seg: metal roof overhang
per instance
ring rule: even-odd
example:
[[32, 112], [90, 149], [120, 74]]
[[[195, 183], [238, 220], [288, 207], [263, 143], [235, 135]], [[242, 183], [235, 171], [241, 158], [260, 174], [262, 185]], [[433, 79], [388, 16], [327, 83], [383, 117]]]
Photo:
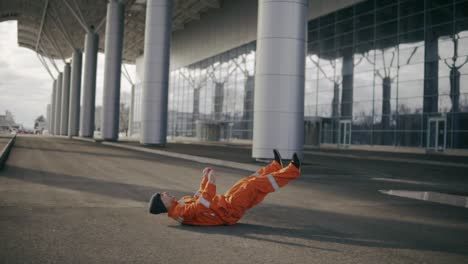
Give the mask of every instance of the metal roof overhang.
[[[83, 49], [86, 31], [75, 15], [82, 18], [83, 24], [87, 27], [96, 26], [101, 39], [99, 49], [102, 53], [104, 49], [105, 26], [101, 26], [105, 19], [107, 6], [107, 0], [0, 0], [0, 21], [18, 20], [18, 45], [31, 49], [47, 57], [55, 59], [62, 59], [71, 57], [74, 49]], [[134, 63], [137, 56], [143, 54], [146, 7], [146, 0], [128, 0], [122, 1], [125, 5], [124, 38], [123, 60], [127, 63]], [[172, 31], [182, 30], [188, 23], [200, 19], [202, 14], [221, 6], [221, 0], [173, 0]]]

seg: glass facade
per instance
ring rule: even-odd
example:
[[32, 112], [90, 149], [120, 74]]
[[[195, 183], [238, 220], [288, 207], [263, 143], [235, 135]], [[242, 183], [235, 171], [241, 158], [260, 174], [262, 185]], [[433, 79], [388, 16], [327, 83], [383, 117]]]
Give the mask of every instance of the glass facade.
[[[468, 0], [368, 0], [308, 22], [308, 51], [306, 60], [305, 107], [305, 142], [310, 145], [329, 144], [347, 145], [351, 144], [419, 147], [440, 150], [447, 148], [468, 148]], [[256, 46], [254, 42], [170, 72], [168, 137], [192, 137], [202, 140], [252, 140], [255, 52]], [[139, 119], [135, 117], [135, 127], [139, 127]], [[136, 102], [135, 111], [139, 108]]]

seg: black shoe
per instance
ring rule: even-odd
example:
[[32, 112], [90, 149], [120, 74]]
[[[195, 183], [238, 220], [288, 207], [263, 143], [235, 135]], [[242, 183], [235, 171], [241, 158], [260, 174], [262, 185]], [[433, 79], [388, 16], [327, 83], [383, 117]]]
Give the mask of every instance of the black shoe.
[[291, 163], [297, 168], [299, 169], [301, 165], [301, 162], [299, 158], [296, 153], [294, 153], [292, 159]]
[[281, 156], [278, 150], [274, 149], [273, 150], [274, 156], [274, 160], [278, 162], [281, 166], [282, 169], [284, 167], [283, 164]]

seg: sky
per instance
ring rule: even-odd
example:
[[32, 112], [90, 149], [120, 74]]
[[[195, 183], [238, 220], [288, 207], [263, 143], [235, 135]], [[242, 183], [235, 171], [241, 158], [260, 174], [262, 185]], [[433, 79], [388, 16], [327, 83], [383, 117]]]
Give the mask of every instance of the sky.
[[[46, 118], [46, 106], [50, 103], [53, 81], [51, 77], [38, 59], [35, 52], [27, 48], [19, 47], [17, 43], [17, 21], [0, 22], [0, 65], [0, 114], [4, 114], [7, 109], [14, 114], [16, 123], [21, 124], [27, 128], [33, 128], [34, 121], [38, 116], [42, 115]], [[96, 90], [96, 106], [102, 105], [104, 62], [104, 54], [99, 53], [98, 58], [98, 64]], [[131, 87], [130, 83], [122, 76], [121, 79], [121, 93], [130, 93]], [[133, 81], [135, 81], [135, 65], [126, 65], [128, 71]], [[59, 69], [63, 70], [63, 62], [58, 60], [56, 62]], [[56, 77], [57, 71], [49, 63], [49, 66]]]

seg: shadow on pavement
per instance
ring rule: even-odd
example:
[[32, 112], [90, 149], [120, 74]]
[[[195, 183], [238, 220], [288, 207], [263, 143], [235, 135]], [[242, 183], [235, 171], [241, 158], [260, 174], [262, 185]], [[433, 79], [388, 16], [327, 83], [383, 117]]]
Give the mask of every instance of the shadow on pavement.
[[173, 190], [160, 189], [138, 185], [122, 183], [80, 176], [61, 174], [38, 170], [34, 170], [12, 166], [7, 166], [5, 170], [0, 173], [0, 177], [1, 177], [24, 181], [53, 187], [64, 188], [71, 190], [97, 194], [120, 199], [126, 199], [141, 202], [148, 202], [150, 198], [155, 192], [166, 191], [170, 192], [177, 196], [188, 195], [179, 191]]
[[306, 242], [296, 240], [299, 239], [312, 241], [370, 247], [423, 250], [428, 251], [438, 251], [468, 255], [468, 243], [466, 239], [468, 235], [467, 229], [447, 227], [387, 219], [379, 219], [371, 217], [349, 215], [332, 212], [267, 204], [263, 204], [252, 210], [246, 220], [258, 224], [241, 223], [231, 226], [202, 227], [198, 226], [171, 226], [169, 227], [191, 232], [210, 234], [219, 234], [229, 236], [234, 236], [256, 240], [295, 246], [320, 249], [322, 250], [337, 251], [318, 247], [311, 246]]

